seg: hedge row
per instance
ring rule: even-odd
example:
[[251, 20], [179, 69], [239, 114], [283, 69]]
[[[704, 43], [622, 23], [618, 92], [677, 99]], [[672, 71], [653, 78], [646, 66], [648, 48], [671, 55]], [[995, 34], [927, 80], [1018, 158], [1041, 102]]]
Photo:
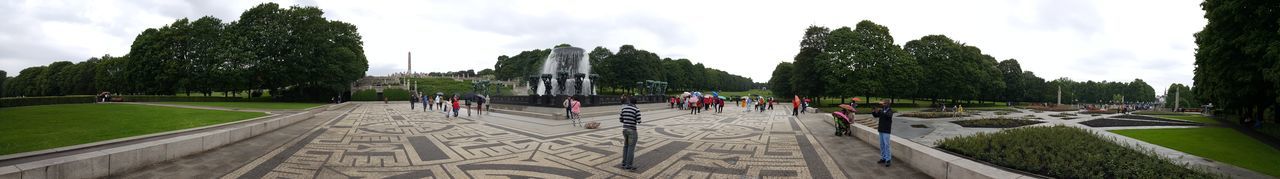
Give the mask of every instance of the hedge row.
[[[407, 101], [410, 97], [409, 91], [402, 89], [383, 89], [384, 95], [389, 101]], [[351, 98], [352, 101], [382, 101], [382, 99], [378, 99], [375, 90], [371, 89], [367, 89], [365, 90], [361, 90], [354, 93]]]
[[40, 105], [63, 104], [88, 103], [92, 103], [95, 102], [95, 96], [61, 96], [39, 97], [24, 97], [4, 98], [0, 98], [0, 107], [12, 107], [27, 106]]
[[212, 97], [190, 96], [137, 96], [128, 95], [124, 96], [120, 96], [122, 101], [127, 102], [267, 102], [273, 100], [270, 98], [253, 98], [231, 97]]
[[[77, 96], [58, 96], [36, 97], [28, 97], [0, 98], [0, 107], [14, 107], [40, 105], [65, 104], [92, 103], [97, 101], [96, 96], [83, 95]], [[250, 98], [228, 97], [205, 97], [183, 96], [134, 96], [127, 95], [123, 96], [113, 96], [113, 98], [118, 97], [125, 102], [250, 102], [264, 102], [271, 101], [271, 98]]]

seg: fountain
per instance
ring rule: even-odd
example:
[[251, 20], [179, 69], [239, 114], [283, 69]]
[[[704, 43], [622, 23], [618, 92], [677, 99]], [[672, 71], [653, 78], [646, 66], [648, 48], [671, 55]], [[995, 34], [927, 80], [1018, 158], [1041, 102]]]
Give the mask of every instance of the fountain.
[[595, 89], [585, 88], [587, 86], [591, 86], [594, 79], [584, 77], [592, 75], [590, 62], [583, 49], [575, 47], [559, 47], [552, 50], [543, 63], [539, 76], [543, 82], [537, 86], [536, 94], [540, 96], [577, 95], [584, 95], [586, 96], [595, 95]]
[[[584, 49], [576, 47], [559, 47], [552, 49], [543, 62], [541, 70], [524, 78], [525, 85], [529, 86], [527, 96], [491, 96], [491, 104], [499, 105], [507, 110], [537, 111], [530, 106], [543, 107], [549, 107], [545, 113], [556, 113], [555, 109], [563, 110], [563, 100], [572, 97], [581, 101], [583, 107], [613, 105], [617, 105], [622, 103], [618, 95], [601, 95], [597, 93], [598, 85], [596, 81], [601, 79], [600, 75], [592, 73], [590, 60]], [[634, 96], [638, 103], [659, 103], [666, 102], [667, 98], [662, 95], [664, 86], [655, 86], [656, 81], [649, 80], [650, 85], [645, 87], [647, 89], [645, 93], [640, 93]]]

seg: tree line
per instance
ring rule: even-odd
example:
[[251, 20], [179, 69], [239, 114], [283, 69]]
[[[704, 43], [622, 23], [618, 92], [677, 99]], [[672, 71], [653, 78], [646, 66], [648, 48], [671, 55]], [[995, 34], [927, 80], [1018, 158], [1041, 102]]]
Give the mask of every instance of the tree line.
[[[746, 91], [755, 86], [750, 78], [732, 74], [721, 70], [706, 67], [700, 63], [694, 63], [688, 59], [679, 59], [663, 58], [654, 53], [642, 49], [638, 49], [631, 45], [622, 45], [616, 53], [607, 48], [597, 46], [586, 54], [591, 64], [591, 72], [599, 75], [597, 86], [615, 89], [629, 89], [635, 87], [635, 83], [650, 80], [664, 81], [668, 83], [668, 91]], [[551, 49], [534, 49], [511, 56], [503, 55], [499, 57], [492, 71], [495, 78], [501, 80], [524, 80], [528, 76], [538, 74], [547, 56], [551, 53]], [[569, 45], [562, 44], [556, 47]]]
[[[1197, 102], [1213, 104], [1215, 109], [1221, 110], [1221, 114], [1229, 116], [1238, 116], [1242, 119], [1261, 119], [1270, 118], [1275, 121], [1280, 121], [1280, 80], [1280, 43], [1276, 43], [1280, 38], [1280, 25], [1273, 20], [1280, 19], [1280, 1], [1214, 0], [1205, 0], [1201, 5], [1208, 22], [1200, 32], [1194, 34], [1196, 44], [1194, 80], [1193, 89]], [[1268, 110], [1272, 115], [1265, 115]]]
[[4, 84], [3, 96], [52, 96], [78, 94], [95, 94], [102, 91], [109, 91], [117, 94], [172, 95], [179, 93], [196, 93], [209, 96], [216, 92], [233, 95], [242, 91], [270, 90], [273, 97], [300, 99], [326, 99], [350, 88], [351, 83], [364, 76], [368, 66], [361, 38], [354, 24], [324, 19], [322, 10], [316, 7], [294, 7], [282, 8], [276, 3], [264, 3], [243, 12], [239, 20], [227, 23], [208, 15], [193, 21], [183, 18], [162, 27], [146, 29], [135, 38], [128, 54], [121, 57], [106, 56], [77, 63], [63, 61], [25, 69]]
[[794, 62], [783, 62], [776, 66], [768, 85], [776, 96], [792, 96], [843, 97], [864, 96], [939, 100], [948, 99], [952, 104], [962, 100], [974, 100], [1020, 102], [1055, 102], [1058, 86], [1063, 88], [1063, 103], [1082, 103], [1111, 102], [1116, 95], [1125, 96], [1125, 100], [1131, 102], [1156, 102], [1154, 89], [1140, 79], [1129, 82], [1076, 82], [1066, 78], [1049, 81], [1036, 76], [1032, 71], [1023, 71], [1016, 59], [997, 61], [995, 57], [983, 53], [980, 48], [956, 41], [944, 35], [929, 35], [897, 46], [887, 27], [865, 20], [858, 23], [854, 28], [843, 27], [832, 30], [826, 27], [812, 26], [806, 29], [800, 43], [800, 51], [794, 58]]

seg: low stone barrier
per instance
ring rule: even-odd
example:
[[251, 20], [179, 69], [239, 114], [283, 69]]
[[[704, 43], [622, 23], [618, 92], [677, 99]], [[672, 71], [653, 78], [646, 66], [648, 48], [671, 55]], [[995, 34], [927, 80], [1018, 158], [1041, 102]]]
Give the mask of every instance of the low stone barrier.
[[[937, 149], [920, 144], [901, 137], [891, 136], [890, 143], [893, 157], [907, 162], [907, 164], [934, 178], [959, 179], [1002, 179], [1035, 178], [1035, 177], [1019, 174], [983, 164], [964, 158], [946, 153]], [[866, 126], [860, 125], [850, 125], [857, 129], [852, 132], [860, 140], [878, 148], [879, 146], [879, 134], [877, 130]]]
[[275, 130], [312, 117], [322, 111], [337, 109], [350, 104], [345, 103], [309, 108], [304, 112], [279, 117], [249, 122], [232, 127], [134, 144], [102, 150], [23, 163], [9, 166], [0, 166], [0, 179], [85, 178], [98, 178], [125, 173], [138, 168], [190, 155], [199, 153]]

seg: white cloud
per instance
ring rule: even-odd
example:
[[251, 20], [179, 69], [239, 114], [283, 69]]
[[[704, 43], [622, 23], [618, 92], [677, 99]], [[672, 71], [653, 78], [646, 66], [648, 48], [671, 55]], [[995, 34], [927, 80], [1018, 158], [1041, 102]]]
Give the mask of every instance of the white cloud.
[[[414, 71], [438, 71], [491, 68], [498, 55], [513, 55], [521, 51], [567, 43], [582, 47], [604, 46], [614, 50], [625, 43], [666, 57], [685, 58], [763, 82], [767, 81], [776, 62], [791, 61], [798, 49], [799, 39], [806, 27], [812, 24], [831, 27], [852, 26], [865, 19], [888, 26], [899, 44], [930, 34], [942, 34], [980, 48], [999, 59], [1016, 58], [1028, 70], [1048, 79], [1067, 77], [1077, 80], [1127, 81], [1141, 77], [1158, 90], [1163, 90], [1170, 83], [1191, 83], [1195, 46], [1192, 34], [1200, 30], [1206, 22], [1197, 0], [1149, 0], [1127, 1], [1078, 0], [1025, 1], [1009, 0], [985, 1], [775, 1], [753, 2], [723, 1], [595, 1], [575, 0], [552, 1], [279, 1], [283, 5], [313, 5], [325, 10], [327, 18], [355, 24], [363, 36], [372, 76], [405, 70], [405, 52], [415, 52]], [[126, 53], [136, 34], [147, 28], [160, 27], [179, 18], [197, 18], [210, 15], [228, 22], [235, 20], [242, 11], [260, 3], [243, 1], [137, 1], [115, 0], [85, 1], [31, 0], [0, 3], [0, 46], [0, 69], [14, 75], [23, 68], [41, 65], [60, 60], [79, 61], [104, 54], [121, 55]]]

